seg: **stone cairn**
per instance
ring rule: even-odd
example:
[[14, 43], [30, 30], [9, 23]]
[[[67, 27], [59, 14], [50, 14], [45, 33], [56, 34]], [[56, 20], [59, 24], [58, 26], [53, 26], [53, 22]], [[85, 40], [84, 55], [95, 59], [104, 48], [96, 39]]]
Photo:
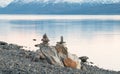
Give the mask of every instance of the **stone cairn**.
[[[49, 46], [49, 43], [48, 42], [50, 41], [46, 34], [44, 34], [42, 39], [40, 40], [43, 42], [37, 45], [39, 48], [39, 50], [35, 51], [39, 54], [37, 55], [40, 56], [42, 58], [46, 59], [48, 63], [55, 65], [66, 67], [68, 67], [80, 69], [79, 67], [80, 67], [78, 60], [79, 60], [75, 55], [68, 53], [67, 47], [65, 45], [66, 42], [64, 42], [63, 36], [61, 36], [60, 41], [61, 42], [57, 42], [56, 46]], [[72, 56], [69, 56], [70, 55]]]
[[65, 43], [67, 42], [64, 42], [63, 37], [62, 35], [59, 43], [58, 41], [55, 47], [59, 55], [60, 54], [64, 54], [60, 56], [63, 58], [66, 58], [68, 55], [67, 47], [65, 47]]
[[47, 43], [51, 40], [49, 40], [46, 34], [44, 34], [43, 37], [44, 38], [40, 40], [43, 41], [42, 44], [47, 45], [49, 45], [49, 43]]
[[34, 47], [41, 47], [41, 45], [48, 46], [50, 44], [48, 42], [50, 41], [46, 34], [44, 34], [42, 40], [41, 38], [42, 43], [34, 45], [36, 46]]
[[61, 38], [60, 42], [57, 42], [57, 44], [62, 44], [62, 45], [67, 42], [64, 42], [63, 37], [62, 35]]

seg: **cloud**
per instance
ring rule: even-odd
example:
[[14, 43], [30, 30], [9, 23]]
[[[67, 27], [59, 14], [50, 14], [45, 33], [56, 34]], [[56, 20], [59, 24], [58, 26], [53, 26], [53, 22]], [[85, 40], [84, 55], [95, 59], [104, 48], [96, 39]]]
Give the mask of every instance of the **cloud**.
[[11, 3], [11, 2], [15, 0], [0, 0], [0, 7], [5, 7]]

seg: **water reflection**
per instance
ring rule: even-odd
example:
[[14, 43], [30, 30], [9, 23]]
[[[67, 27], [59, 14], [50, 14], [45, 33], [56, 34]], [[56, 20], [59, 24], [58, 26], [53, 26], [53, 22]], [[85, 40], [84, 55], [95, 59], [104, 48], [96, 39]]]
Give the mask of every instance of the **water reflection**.
[[[120, 21], [110, 20], [105, 20], [107, 21], [103, 20], [48, 20], [32, 21], [26, 21], [23, 20], [19, 21], [10, 21], [11, 24], [14, 24], [14, 28], [19, 29], [21, 29], [26, 30], [26, 29], [30, 30], [34, 29], [39, 32], [41, 31], [46, 32], [51, 32], [49, 33], [53, 32], [62, 32], [66, 34], [68, 34], [65, 32], [71, 32], [71, 30], [72, 28], [72, 31], [79, 32], [86, 33], [84, 32], [88, 33], [92, 33], [91, 34], [95, 32], [100, 32], [98, 31], [102, 32], [100, 31], [105, 32], [109, 32], [118, 31], [120, 27]], [[60, 33], [56, 33], [58, 34]]]

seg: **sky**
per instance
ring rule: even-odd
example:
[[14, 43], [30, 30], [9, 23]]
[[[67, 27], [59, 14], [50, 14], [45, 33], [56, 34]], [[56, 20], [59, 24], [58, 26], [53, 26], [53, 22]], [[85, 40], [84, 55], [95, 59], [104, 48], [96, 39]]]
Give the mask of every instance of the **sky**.
[[57, 3], [62, 2], [75, 3], [120, 3], [120, 0], [0, 0], [0, 7], [5, 7], [11, 3], [14, 2], [20, 2], [24, 3], [37, 2], [44, 2], [42, 3], [47, 2], [52, 2]]

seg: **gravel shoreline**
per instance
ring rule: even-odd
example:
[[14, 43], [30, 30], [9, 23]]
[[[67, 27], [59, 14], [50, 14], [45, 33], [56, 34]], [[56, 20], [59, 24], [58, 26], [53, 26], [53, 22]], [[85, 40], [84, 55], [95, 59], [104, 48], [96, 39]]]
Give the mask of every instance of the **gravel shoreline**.
[[106, 70], [99, 68], [95, 66], [85, 65], [87, 69], [87, 71], [86, 71], [75, 69], [64, 67], [57, 66], [48, 64], [46, 60], [42, 59], [35, 59], [36, 52], [30, 51], [29, 51], [22, 49], [22, 46], [20, 46], [13, 44], [9, 44], [5, 42], [0, 42], [0, 74], [120, 74], [120, 72]]

